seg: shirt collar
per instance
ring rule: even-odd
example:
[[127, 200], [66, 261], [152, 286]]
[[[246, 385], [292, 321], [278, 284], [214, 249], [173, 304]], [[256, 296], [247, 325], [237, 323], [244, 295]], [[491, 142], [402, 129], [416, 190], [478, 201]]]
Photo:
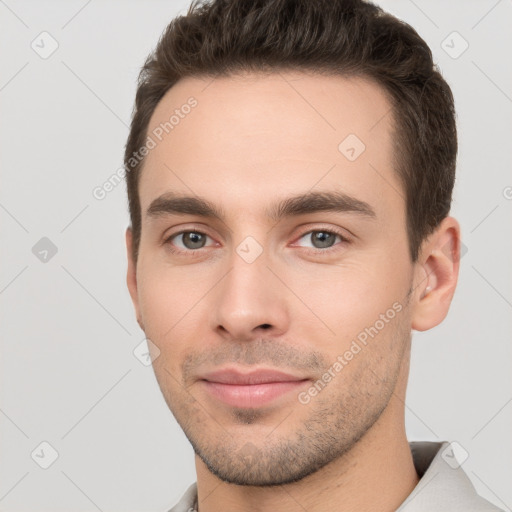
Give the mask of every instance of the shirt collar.
[[395, 512], [431, 512], [435, 510], [449, 510], [455, 512], [484, 511], [488, 512], [500, 510], [478, 495], [474, 487], [461, 466], [464, 461], [458, 461], [454, 452], [454, 443], [445, 442], [409, 442], [415, 467], [420, 480], [411, 493]]

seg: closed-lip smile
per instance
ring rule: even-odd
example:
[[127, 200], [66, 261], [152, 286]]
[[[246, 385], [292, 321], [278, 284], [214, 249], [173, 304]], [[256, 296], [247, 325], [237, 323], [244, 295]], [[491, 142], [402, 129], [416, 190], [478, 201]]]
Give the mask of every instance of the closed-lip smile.
[[311, 379], [271, 369], [260, 369], [244, 372], [235, 368], [227, 368], [202, 374], [199, 379], [204, 385], [209, 394], [230, 406], [255, 408], [268, 403], [302, 386]]

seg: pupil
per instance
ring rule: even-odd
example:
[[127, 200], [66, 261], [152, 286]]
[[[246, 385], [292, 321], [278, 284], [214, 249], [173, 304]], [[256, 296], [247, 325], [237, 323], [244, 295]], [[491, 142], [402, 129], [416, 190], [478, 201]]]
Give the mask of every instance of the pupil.
[[192, 249], [201, 248], [204, 243], [204, 240], [202, 235], [198, 233], [192, 232], [184, 234], [184, 236], [183, 241], [185, 246]]
[[[334, 234], [320, 231], [313, 235], [313, 240], [315, 247], [320, 248], [330, 247], [333, 240]], [[315, 242], [319, 242], [320, 244], [318, 247], [315, 243]]]

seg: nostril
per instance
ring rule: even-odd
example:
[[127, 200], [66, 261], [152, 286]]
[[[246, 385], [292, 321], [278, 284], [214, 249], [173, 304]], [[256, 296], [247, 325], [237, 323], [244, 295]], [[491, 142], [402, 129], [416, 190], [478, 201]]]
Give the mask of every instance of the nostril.
[[269, 324], [263, 324], [259, 327], [266, 329], [270, 328], [272, 326]]

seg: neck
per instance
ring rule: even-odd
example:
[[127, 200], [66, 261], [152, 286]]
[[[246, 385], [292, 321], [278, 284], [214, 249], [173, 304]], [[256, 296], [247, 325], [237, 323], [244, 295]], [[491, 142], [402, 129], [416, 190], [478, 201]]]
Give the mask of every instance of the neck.
[[408, 359], [406, 355], [399, 380], [390, 401], [380, 417], [350, 451], [313, 474], [297, 482], [273, 487], [240, 486], [223, 482], [212, 474], [196, 454], [196, 463], [199, 512], [222, 512], [226, 510], [269, 512], [323, 511], [364, 512], [391, 512], [396, 510], [412, 491], [419, 481], [405, 431], [404, 408], [405, 391], [408, 373]]

